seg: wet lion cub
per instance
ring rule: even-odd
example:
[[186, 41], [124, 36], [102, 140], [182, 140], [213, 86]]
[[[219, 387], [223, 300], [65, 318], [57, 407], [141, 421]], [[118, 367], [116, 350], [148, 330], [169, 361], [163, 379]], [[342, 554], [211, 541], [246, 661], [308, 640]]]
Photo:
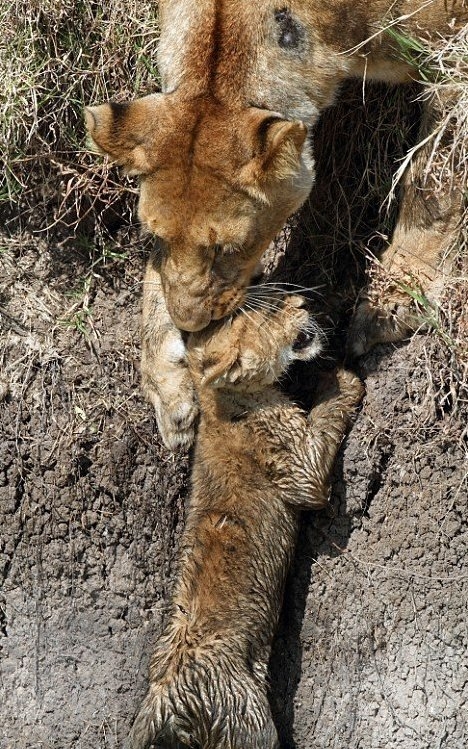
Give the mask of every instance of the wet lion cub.
[[189, 337], [189, 365], [199, 397], [201, 417], [195, 452], [191, 495], [180, 560], [180, 573], [172, 603], [172, 614], [152, 660], [149, 690], [132, 729], [129, 744], [134, 749], [150, 746], [207, 749], [272, 749], [279, 745], [267, 698], [267, 669], [271, 643], [280, 610], [286, 573], [294, 550], [301, 508], [318, 509], [326, 504], [329, 473], [350, 418], [363, 393], [360, 381], [348, 371], [337, 371], [338, 390], [307, 414], [272, 385], [295, 359], [310, 360], [321, 348], [319, 331], [298, 295], [275, 301], [271, 311], [240, 314]]

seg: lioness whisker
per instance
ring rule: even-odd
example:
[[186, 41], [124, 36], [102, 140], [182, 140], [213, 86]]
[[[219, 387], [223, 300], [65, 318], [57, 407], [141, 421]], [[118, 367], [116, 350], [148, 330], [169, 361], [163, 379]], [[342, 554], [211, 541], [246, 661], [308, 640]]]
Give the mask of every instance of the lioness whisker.
[[[271, 316], [271, 310], [267, 306], [266, 311], [251, 306], [247, 300], [244, 306], [257, 315], [261, 315], [261, 318], [257, 324], [257, 328], [263, 327], [263, 332], [266, 336], [269, 342], [274, 342], [275, 336], [275, 331], [283, 328], [283, 323], [274, 316]], [[323, 334], [320, 325], [310, 318], [306, 326], [302, 327], [302, 331], [312, 337], [318, 337], [326, 340], [327, 336]], [[278, 312], [279, 308], [275, 305], [273, 307], [273, 312]]]
[[269, 300], [276, 308], [280, 301], [282, 301], [284, 295], [277, 295], [274, 293], [270, 293], [263, 291], [258, 291], [248, 290], [246, 296], [251, 299], [263, 298]]
[[[276, 296], [270, 292], [266, 293], [249, 294], [246, 296], [253, 301], [261, 300], [267, 303], [269, 303], [272, 309], [278, 309], [278, 305], [284, 298], [283, 294]], [[293, 295], [288, 294], [289, 297]]]
[[[259, 328], [263, 326], [267, 321], [266, 311], [253, 307], [247, 300], [243, 308], [241, 308], [247, 316], [249, 320]], [[248, 314], [247, 310], [252, 313], [255, 313], [260, 318], [256, 323], [252, 316]], [[271, 328], [275, 324], [273, 320], [268, 320]]]
[[249, 308], [257, 313], [262, 315], [269, 324], [276, 324], [275, 315], [280, 312], [281, 308], [276, 303], [271, 301], [269, 298], [255, 297], [253, 298], [247, 297], [244, 303], [248, 304]]
[[[244, 305], [239, 308], [240, 310], [254, 326], [259, 327], [260, 327], [261, 323], [261, 321], [257, 322], [255, 320], [252, 316], [247, 310], [246, 305]], [[256, 311], [249, 307], [248, 309], [251, 311]]]
[[251, 306], [247, 300], [245, 304], [241, 310], [243, 310], [249, 320], [254, 324], [256, 323], [252, 320], [252, 316], [248, 314], [245, 308], [246, 306], [250, 312], [253, 312], [260, 316], [260, 318], [256, 324], [257, 329], [265, 326], [268, 322], [269, 328], [265, 331], [269, 340], [273, 342], [273, 330], [275, 326], [279, 327], [279, 323], [275, 320], [267, 316], [268, 310], [265, 312], [262, 310], [257, 309]]
[[280, 287], [284, 286], [297, 287], [301, 287], [303, 286], [292, 282], [280, 281], [263, 281], [252, 285], [248, 288], [260, 288], [263, 286], [273, 286]]

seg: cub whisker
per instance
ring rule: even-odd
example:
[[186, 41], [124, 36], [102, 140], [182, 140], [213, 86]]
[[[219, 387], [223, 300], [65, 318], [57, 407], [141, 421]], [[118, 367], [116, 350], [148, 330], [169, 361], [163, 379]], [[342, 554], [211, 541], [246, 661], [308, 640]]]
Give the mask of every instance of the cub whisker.
[[306, 293], [315, 293], [319, 296], [323, 297], [323, 293], [318, 290], [323, 289], [323, 285], [309, 287], [298, 284], [287, 282], [262, 282], [257, 284], [247, 287], [247, 291], [252, 291], [254, 292], [264, 290], [268, 293], [275, 292], [282, 295], [288, 295]]
[[254, 296], [253, 297], [247, 296], [247, 300], [251, 305], [252, 309], [263, 309], [267, 312], [275, 312], [279, 306], [267, 298]]

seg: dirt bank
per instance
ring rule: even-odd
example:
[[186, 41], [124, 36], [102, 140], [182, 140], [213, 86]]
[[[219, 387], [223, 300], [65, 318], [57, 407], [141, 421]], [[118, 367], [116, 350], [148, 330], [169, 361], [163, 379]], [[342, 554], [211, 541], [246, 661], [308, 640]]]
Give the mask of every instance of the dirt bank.
[[[3, 337], [0, 483], [2, 603], [1, 638], [2, 748], [116, 747], [144, 690], [149, 652], [160, 628], [170, 586], [187, 482], [187, 460], [169, 455], [159, 443], [154, 420], [138, 391], [138, 334], [141, 258], [117, 262], [90, 282], [86, 301], [73, 309], [79, 263], [64, 271], [47, 245], [26, 239], [4, 253], [2, 311]], [[467, 467], [460, 437], [465, 427], [460, 418], [438, 412], [428, 378], [428, 349], [435, 343], [421, 335], [405, 346], [377, 351], [361, 362], [367, 385], [366, 401], [345, 446], [336, 469], [332, 502], [336, 517], [307, 517], [288, 591], [281, 630], [272, 661], [272, 688], [284, 745], [300, 749], [357, 747], [421, 749], [427, 746], [463, 749], [468, 693], [466, 527]], [[82, 309], [82, 328], [73, 316]]]

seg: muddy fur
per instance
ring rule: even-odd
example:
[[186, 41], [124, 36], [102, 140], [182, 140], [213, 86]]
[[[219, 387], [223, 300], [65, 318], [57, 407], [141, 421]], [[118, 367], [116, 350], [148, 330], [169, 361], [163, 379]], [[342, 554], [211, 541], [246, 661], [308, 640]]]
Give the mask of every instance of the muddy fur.
[[322, 390], [321, 400], [308, 415], [272, 385], [294, 359], [312, 359], [321, 350], [321, 336], [299, 296], [276, 302], [274, 310], [238, 316], [189, 338], [189, 362], [200, 402], [201, 418], [195, 451], [190, 502], [180, 557], [179, 577], [172, 603], [172, 613], [152, 660], [149, 690], [130, 735], [129, 746], [135, 749], [151, 746], [239, 749], [272, 749], [278, 745], [267, 696], [267, 671], [271, 644], [281, 606], [285, 578], [294, 550], [301, 508], [319, 509], [327, 503], [328, 476], [349, 420], [362, 395], [362, 385], [354, 375], [341, 369]]

